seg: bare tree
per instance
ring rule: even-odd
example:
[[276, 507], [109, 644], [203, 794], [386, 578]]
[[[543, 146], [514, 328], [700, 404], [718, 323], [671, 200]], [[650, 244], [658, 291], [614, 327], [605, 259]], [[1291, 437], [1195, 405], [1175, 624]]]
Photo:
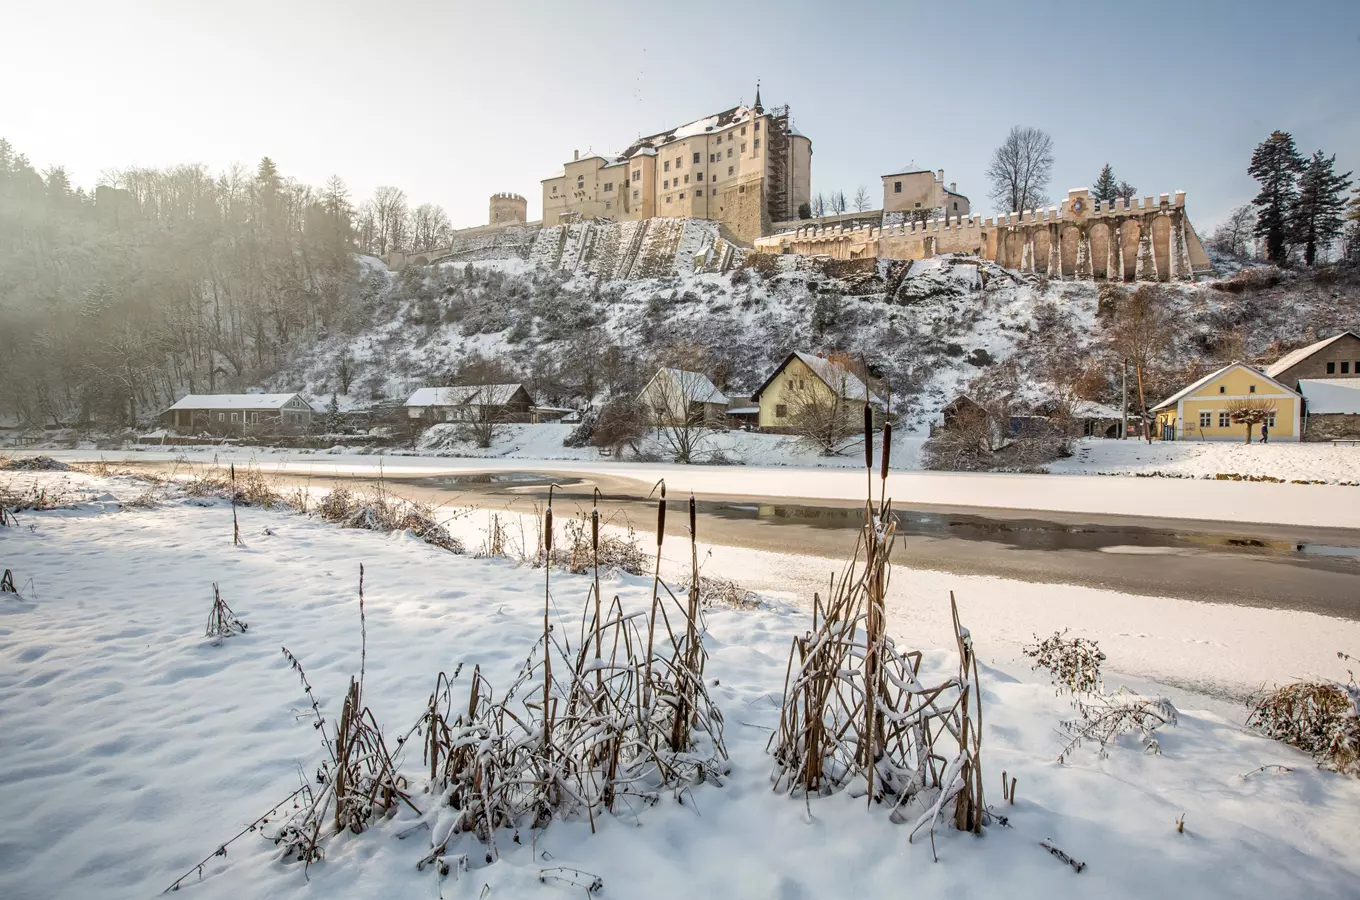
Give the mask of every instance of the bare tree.
[[845, 213], [847, 209], [847, 201], [843, 191], [836, 191], [831, 194], [829, 199], [830, 213], [833, 215], [841, 215]]
[[508, 406], [518, 385], [512, 384], [469, 385], [455, 390], [467, 390], [463, 413], [463, 421], [466, 432], [479, 448], [489, 448], [500, 434], [504, 425], [510, 422], [512, 418]]
[[1111, 347], [1120, 358], [1133, 366], [1136, 379], [1141, 422], [1148, 442], [1152, 441], [1145, 387], [1151, 373], [1158, 368], [1170, 350], [1171, 342], [1177, 332], [1178, 318], [1171, 305], [1168, 293], [1159, 285], [1143, 284], [1130, 294], [1119, 299], [1110, 336]]
[[1228, 401], [1227, 407], [1231, 420], [1235, 423], [1247, 425], [1245, 444], [1251, 444], [1253, 425], [1263, 425], [1269, 422], [1276, 410], [1276, 405], [1275, 401], [1262, 398], [1245, 398]]
[[375, 190], [372, 202], [375, 233], [374, 237], [375, 249], [379, 255], [385, 255], [392, 250], [400, 248], [405, 241], [407, 225], [407, 202], [405, 193], [397, 187], [381, 186]]
[[[712, 430], [722, 425], [726, 409], [725, 398], [718, 394], [711, 381], [703, 374], [690, 368], [661, 367], [638, 398], [646, 420], [664, 451], [678, 463], [694, 463], [707, 454]], [[693, 367], [699, 360], [684, 360]]]
[[860, 185], [857, 189], [852, 202], [856, 212], [865, 212], [872, 208], [872, 198], [866, 185]]
[[1131, 201], [1136, 198], [1137, 188], [1125, 181], [1120, 181], [1115, 190], [1115, 199], [1123, 201]]
[[826, 360], [820, 375], [794, 376], [786, 383], [783, 396], [787, 405], [792, 430], [824, 456], [838, 455], [863, 440], [863, 408], [870, 399], [862, 368], [845, 355], [835, 355]]
[[812, 197], [811, 204], [811, 213], [813, 218], [820, 218], [826, 216], [828, 206], [826, 197], [820, 192]]
[[443, 208], [435, 204], [425, 203], [415, 208], [410, 215], [410, 238], [412, 250], [429, 250], [444, 246], [450, 240], [451, 225], [447, 214]]
[[1217, 227], [1209, 240], [1210, 246], [1219, 251], [1241, 257], [1247, 256], [1248, 243], [1253, 234], [1255, 225], [1255, 211], [1250, 204], [1237, 207], [1231, 212], [1226, 220]]
[[1049, 201], [1046, 192], [1054, 161], [1052, 139], [1045, 131], [1027, 126], [1015, 126], [995, 151], [986, 173], [991, 183], [991, 198], [1006, 212], [1016, 212], [1040, 208]]

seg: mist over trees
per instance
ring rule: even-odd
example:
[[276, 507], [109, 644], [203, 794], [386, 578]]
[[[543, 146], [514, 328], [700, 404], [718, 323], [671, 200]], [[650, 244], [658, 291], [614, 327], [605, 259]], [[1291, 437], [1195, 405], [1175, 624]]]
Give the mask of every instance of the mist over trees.
[[375, 253], [448, 239], [449, 221], [442, 209], [425, 204], [410, 213], [403, 192], [385, 187], [356, 211], [344, 181], [335, 175], [318, 189], [286, 176], [268, 156], [252, 170], [238, 164], [216, 175], [200, 165], [110, 170], [92, 192], [75, 186], [60, 165], [40, 172], [7, 142], [0, 138], [0, 380], [4, 410], [28, 421], [56, 424], [94, 420], [131, 425], [186, 392], [236, 391], [277, 369], [300, 344], [368, 320], [365, 308], [379, 289], [356, 260], [355, 251]]

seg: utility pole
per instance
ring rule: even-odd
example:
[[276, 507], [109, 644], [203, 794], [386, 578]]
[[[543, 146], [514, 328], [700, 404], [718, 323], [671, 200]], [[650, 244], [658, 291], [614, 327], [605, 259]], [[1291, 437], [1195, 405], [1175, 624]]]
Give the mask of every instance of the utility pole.
[[1122, 360], [1121, 394], [1121, 420], [1120, 439], [1124, 441], [1127, 437], [1127, 428], [1128, 420], [1127, 409], [1128, 405], [1127, 358]]

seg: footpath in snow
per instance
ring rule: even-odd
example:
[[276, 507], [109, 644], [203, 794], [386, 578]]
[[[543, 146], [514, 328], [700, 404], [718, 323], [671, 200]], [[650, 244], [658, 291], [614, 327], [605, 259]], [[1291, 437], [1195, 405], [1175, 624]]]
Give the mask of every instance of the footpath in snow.
[[[1174, 691], [1179, 724], [1158, 731], [1160, 754], [1146, 753], [1134, 734], [1106, 748], [1082, 747], [1060, 766], [1058, 724], [1073, 714], [1068, 701], [1030, 674], [983, 667], [983, 755], [988, 803], [1009, 823], [991, 825], [981, 839], [943, 827], [937, 833], [938, 865], [927, 842], [910, 843], [884, 810], [848, 794], [799, 800], [770, 791], [768, 737], [776, 727], [790, 640], [810, 628], [809, 616], [782, 603], [751, 611], [715, 608], [707, 617], [710, 693], [723, 711], [732, 769], [721, 785], [708, 783], [589, 822], [559, 820], [501, 843], [497, 862], [483, 865], [484, 846], [466, 834], [448, 852], [468, 855], [468, 865], [445, 876], [416, 866], [433, 841], [409, 808], [359, 834], [334, 837], [309, 872], [280, 860], [273, 842], [250, 832], [219, 857], [213, 851], [313, 775], [324, 755], [307, 700], [280, 647], [298, 655], [330, 723], [360, 662], [358, 563], [366, 564], [366, 696], [390, 742], [419, 720], [439, 672], [464, 671], [454, 690], [465, 700], [473, 665], [496, 686], [512, 680], [542, 629], [543, 571], [438, 550], [410, 536], [346, 529], [279, 510], [238, 509], [244, 546], [233, 546], [230, 505], [126, 480], [47, 472], [23, 477], [78, 493], [76, 508], [23, 514], [18, 527], [0, 529], [0, 554], [23, 593], [0, 598], [0, 897], [151, 897], [209, 856], [182, 889], [200, 897], [557, 897], [577, 889], [539, 879], [544, 868], [569, 867], [600, 878], [602, 898], [891, 896], [906, 888], [931, 896], [1060, 896], [1353, 897], [1360, 866], [1351, 846], [1360, 818], [1360, 782], [1317, 770], [1309, 759]], [[576, 635], [590, 579], [561, 573], [554, 575], [552, 619], [565, 635]], [[984, 661], [989, 658], [985, 590], [1008, 591], [1010, 585], [978, 583], [960, 589], [960, 607]], [[214, 645], [202, 637], [214, 581], [250, 630]], [[628, 611], [648, 607], [651, 579], [610, 572], [604, 583]], [[396, 753], [418, 807], [431, 808], [418, 739]], [[928, 670], [947, 673], [957, 661], [911, 632], [910, 616], [896, 637], [925, 650]], [[1040, 848], [1044, 839], [1087, 864], [1079, 874]], [[1008, 806], [995, 786], [1002, 770], [1018, 779], [1017, 803]], [[478, 526], [473, 515], [455, 521], [471, 540]]]

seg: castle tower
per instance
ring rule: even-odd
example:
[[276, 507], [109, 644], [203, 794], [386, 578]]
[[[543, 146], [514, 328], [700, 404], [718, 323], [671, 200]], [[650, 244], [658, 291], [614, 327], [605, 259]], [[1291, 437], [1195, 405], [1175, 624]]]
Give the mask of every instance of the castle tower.
[[526, 222], [527, 216], [527, 202], [525, 198], [519, 195], [511, 193], [496, 193], [491, 196], [489, 207], [489, 225], [522, 224]]

